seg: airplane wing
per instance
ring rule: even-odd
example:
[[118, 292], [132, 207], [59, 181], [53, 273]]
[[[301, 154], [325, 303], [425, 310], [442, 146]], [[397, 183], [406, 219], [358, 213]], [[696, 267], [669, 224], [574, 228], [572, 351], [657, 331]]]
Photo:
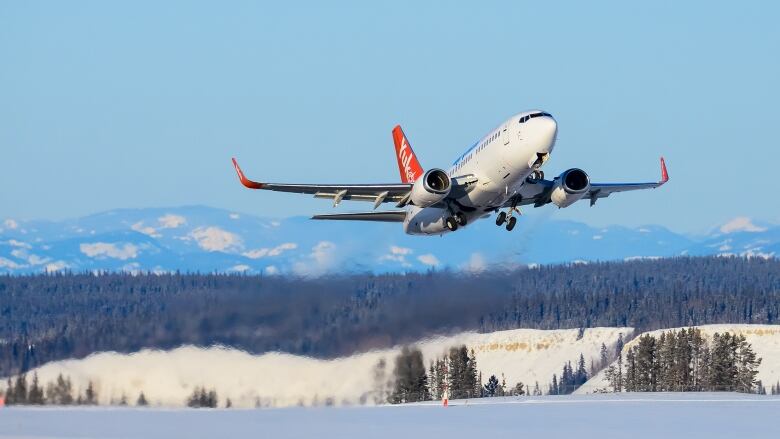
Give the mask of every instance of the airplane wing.
[[235, 158], [233, 158], [233, 163], [241, 183], [247, 188], [313, 195], [317, 198], [332, 198], [335, 206], [343, 200], [370, 201], [374, 203], [374, 209], [384, 202], [395, 202], [401, 207], [406, 204], [412, 187], [412, 183], [376, 184], [302, 184], [268, 183], [255, 182], [245, 177]]
[[[645, 189], [653, 189], [661, 186], [667, 182], [669, 177], [663, 156], [660, 160], [661, 166], [661, 180], [654, 182], [624, 183], [591, 183], [589, 191], [580, 200], [589, 200], [592, 207], [598, 199], [607, 197], [613, 193]], [[545, 180], [536, 180], [525, 184], [521, 193], [522, 198], [518, 205], [528, 205], [533, 204], [536, 208], [551, 203], [550, 195], [555, 185], [555, 181]], [[510, 199], [503, 207], [508, 207], [512, 204]]]

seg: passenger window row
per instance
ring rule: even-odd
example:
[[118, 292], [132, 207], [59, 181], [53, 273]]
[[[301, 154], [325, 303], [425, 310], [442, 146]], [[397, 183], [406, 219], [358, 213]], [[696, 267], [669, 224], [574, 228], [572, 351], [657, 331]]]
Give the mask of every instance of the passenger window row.
[[470, 160], [474, 154], [484, 149], [490, 143], [498, 138], [501, 132], [496, 132], [492, 135], [485, 141], [473, 152], [462, 158], [455, 166], [453, 170], [450, 174], [452, 176], [452, 172], [456, 171], [462, 168], [462, 166]]

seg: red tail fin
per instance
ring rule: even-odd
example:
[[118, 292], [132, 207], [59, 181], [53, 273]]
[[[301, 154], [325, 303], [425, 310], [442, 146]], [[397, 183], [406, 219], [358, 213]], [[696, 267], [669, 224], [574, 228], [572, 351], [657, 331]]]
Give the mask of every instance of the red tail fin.
[[412, 183], [418, 179], [423, 173], [423, 169], [416, 157], [408, 140], [398, 124], [392, 131], [396, 154], [401, 180], [404, 183]]

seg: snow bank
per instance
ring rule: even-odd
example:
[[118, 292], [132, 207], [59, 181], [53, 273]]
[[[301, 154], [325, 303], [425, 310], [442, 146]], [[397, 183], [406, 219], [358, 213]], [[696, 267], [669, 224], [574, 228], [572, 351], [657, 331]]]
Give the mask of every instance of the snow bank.
[[[757, 379], [762, 381], [767, 388], [776, 383], [780, 378], [780, 325], [725, 324], [698, 326], [705, 338], [710, 341], [715, 333], [723, 333], [728, 332], [732, 334], [744, 335], [753, 348], [758, 357], [762, 357], [762, 362], [758, 369]], [[583, 394], [593, 393], [606, 388], [605, 369], [593, 377], [574, 393]], [[657, 338], [663, 332], [682, 329], [680, 328], [673, 328], [646, 332], [639, 335], [649, 334]], [[624, 360], [627, 350], [639, 341], [637, 337], [625, 344], [623, 351]]]
[[[330, 360], [323, 360], [280, 353], [253, 355], [236, 349], [223, 347], [199, 348], [187, 346], [169, 351], [144, 350], [133, 354], [98, 353], [81, 360], [68, 360], [49, 363], [37, 369], [40, 381], [44, 383], [55, 380], [59, 373], [71, 377], [75, 390], [83, 392], [90, 380], [94, 383], [101, 404], [108, 404], [125, 396], [132, 405], [142, 390], [152, 405], [182, 406], [196, 385], [216, 389], [222, 406], [228, 397], [236, 407], [312, 405], [333, 404], [338, 405], [375, 403], [376, 387], [375, 366], [384, 358], [387, 372], [378, 381], [385, 384], [392, 373], [394, 359], [401, 347]], [[475, 350], [478, 365], [485, 383], [491, 374], [504, 374], [509, 387], [521, 380], [530, 389], [538, 380], [543, 392], [553, 373], [559, 373], [564, 361], [575, 362], [582, 352], [587, 360], [598, 358], [601, 343], [614, 346], [620, 333], [627, 337], [633, 330], [629, 328], [591, 328], [580, 334], [579, 330], [538, 330], [522, 329], [482, 334], [469, 332], [447, 337], [424, 340], [416, 344], [422, 351], [427, 365], [435, 358], [440, 357], [451, 347], [463, 344]]]

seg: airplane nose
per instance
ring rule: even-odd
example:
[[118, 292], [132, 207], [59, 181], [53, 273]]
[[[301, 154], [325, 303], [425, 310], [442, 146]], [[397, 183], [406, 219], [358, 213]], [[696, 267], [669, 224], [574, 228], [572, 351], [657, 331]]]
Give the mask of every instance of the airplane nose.
[[550, 116], [545, 117], [539, 117], [534, 120], [538, 134], [538, 138], [541, 145], [544, 148], [549, 152], [552, 150], [557, 136], [557, 122]]
[[538, 124], [540, 128], [540, 131], [548, 136], [553, 137], [557, 134], [557, 124], [555, 120], [551, 117], [543, 117], [538, 119]]

